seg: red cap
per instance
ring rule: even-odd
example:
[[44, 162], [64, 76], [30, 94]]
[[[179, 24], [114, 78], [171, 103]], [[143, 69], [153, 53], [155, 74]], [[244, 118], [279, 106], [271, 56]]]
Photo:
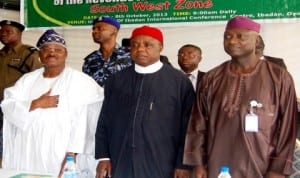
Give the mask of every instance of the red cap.
[[161, 31], [157, 28], [152, 27], [148, 26], [144, 26], [137, 28], [133, 30], [131, 37], [131, 39], [132, 39], [137, 36], [142, 35], [144, 35], [152, 37], [156, 39], [162, 43], [163, 45], [163, 35]]
[[234, 28], [245, 29], [255, 31], [259, 33], [260, 31], [260, 24], [255, 22], [249, 18], [242, 16], [235, 16], [235, 17], [228, 21], [226, 28], [227, 29], [225, 30]]

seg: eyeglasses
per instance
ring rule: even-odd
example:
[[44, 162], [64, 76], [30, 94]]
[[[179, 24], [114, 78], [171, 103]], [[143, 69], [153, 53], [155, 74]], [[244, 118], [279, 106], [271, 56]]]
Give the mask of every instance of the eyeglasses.
[[49, 53], [53, 52], [54, 53], [61, 54], [65, 52], [65, 49], [59, 48], [41, 48], [40, 50], [45, 53]]
[[194, 58], [198, 56], [197, 54], [191, 53], [178, 53], [178, 55], [176, 56], [181, 57], [185, 57], [185, 56], [190, 58]]

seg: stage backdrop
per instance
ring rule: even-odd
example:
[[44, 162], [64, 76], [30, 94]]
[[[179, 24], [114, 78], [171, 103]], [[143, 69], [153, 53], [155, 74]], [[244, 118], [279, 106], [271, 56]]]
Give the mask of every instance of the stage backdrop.
[[226, 21], [232, 17], [238, 15], [242, 15], [247, 16], [253, 19], [268, 19], [271, 21], [275, 19], [290, 22], [300, 18], [300, 0], [210, 0], [176, 0], [172, 1], [144, 0], [23, 0], [21, 12], [23, 23], [30, 28], [34, 27], [83, 26], [89, 25], [93, 19], [102, 15], [108, 15], [117, 18], [123, 25], [128, 26], [139, 24], [154, 24], [175, 26], [179, 26], [184, 23], [187, 24], [195, 24], [205, 22], [219, 22]]

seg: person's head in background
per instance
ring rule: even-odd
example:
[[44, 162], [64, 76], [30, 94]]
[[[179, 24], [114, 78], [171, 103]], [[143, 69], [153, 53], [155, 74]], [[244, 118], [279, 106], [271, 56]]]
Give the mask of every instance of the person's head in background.
[[255, 52], [259, 58], [262, 56], [263, 56], [264, 52], [265, 45], [263, 40], [260, 34], [258, 37], [258, 41], [256, 47], [256, 51]]
[[21, 24], [17, 22], [8, 20], [2, 20], [0, 23], [0, 40], [1, 42], [4, 46], [12, 48], [13, 47], [20, 43], [21, 43], [22, 37], [22, 32], [23, 32], [25, 28], [24, 25]]
[[201, 48], [195, 45], [191, 44], [185, 44], [187, 45], [183, 45], [178, 51], [178, 63], [182, 71], [183, 71], [188, 74], [198, 69], [198, 66], [201, 61], [202, 57], [202, 52]]
[[121, 42], [121, 46], [127, 49], [128, 50], [130, 50], [130, 38], [123, 38]]
[[160, 29], [153, 27], [147, 26], [143, 26], [137, 28], [133, 30], [130, 40], [131, 52], [131, 56], [135, 63], [141, 66], [148, 66], [155, 63], [160, 60], [160, 53], [162, 52], [163, 48], [163, 35]]
[[102, 45], [106, 43], [110, 43], [115, 44], [116, 42], [117, 35], [120, 28], [120, 22], [112, 17], [108, 16], [102, 16], [93, 20], [92, 25], [92, 35], [94, 42]]
[[287, 67], [283, 59], [281, 58], [269, 56], [267, 56], [264, 54], [265, 44], [263, 39], [261, 35], [258, 36], [258, 41], [256, 46], [256, 50], [255, 52], [258, 58], [262, 60], [267, 60], [276, 64], [286, 69], [287, 69]]

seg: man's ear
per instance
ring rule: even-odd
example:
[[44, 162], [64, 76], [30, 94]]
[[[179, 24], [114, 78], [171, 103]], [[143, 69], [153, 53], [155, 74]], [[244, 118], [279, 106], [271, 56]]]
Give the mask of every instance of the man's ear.
[[163, 44], [161, 44], [160, 47], [160, 52], [162, 52], [163, 48]]

